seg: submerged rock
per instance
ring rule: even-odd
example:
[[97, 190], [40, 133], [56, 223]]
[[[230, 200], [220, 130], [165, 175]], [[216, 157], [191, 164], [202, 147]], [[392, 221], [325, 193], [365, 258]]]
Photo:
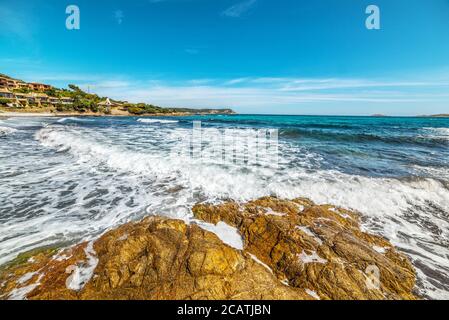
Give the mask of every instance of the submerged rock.
[[[68, 249], [42, 249], [20, 256], [14, 261], [0, 268], [0, 299], [241, 299], [245, 300], [258, 299], [411, 299], [415, 298], [411, 292], [415, 281], [415, 274], [408, 260], [396, 251], [385, 239], [364, 233], [359, 228], [357, 214], [329, 206], [318, 206], [305, 199], [288, 201], [271, 198], [264, 198], [241, 205], [231, 202], [216, 206], [203, 204], [193, 207], [195, 217], [214, 224], [222, 221], [238, 229], [244, 240], [244, 250], [238, 250], [225, 244], [214, 234], [194, 224], [188, 225], [181, 221], [158, 217], [149, 217], [138, 223], [130, 223], [108, 232], [92, 243], [83, 243]], [[372, 275], [366, 271], [370, 266], [379, 271], [379, 283], [373, 282]]]

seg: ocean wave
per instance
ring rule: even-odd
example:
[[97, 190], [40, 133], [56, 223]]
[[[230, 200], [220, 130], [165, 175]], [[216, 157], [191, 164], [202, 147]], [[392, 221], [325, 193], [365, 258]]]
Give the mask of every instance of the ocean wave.
[[143, 123], [152, 123], [169, 124], [177, 123], [180, 121], [176, 120], [172, 120], [158, 119], [150, 119], [142, 118], [137, 120], [137, 121]]
[[428, 136], [432, 137], [445, 140], [449, 140], [449, 128], [442, 127], [440, 128], [423, 128], [423, 130], [431, 134]]
[[0, 126], [0, 136], [5, 135], [5, 136], [16, 132], [18, 131], [17, 129], [9, 127], [6, 127]]
[[280, 129], [279, 134], [280, 137], [292, 139], [304, 138], [308, 138], [325, 141], [337, 141], [357, 143], [378, 142], [393, 144], [413, 144], [425, 146], [433, 146], [438, 145], [447, 146], [449, 143], [449, 136], [441, 135], [425, 135], [421, 134], [403, 135], [396, 135], [392, 133], [372, 134], [362, 132], [352, 131], [321, 130], [315, 129], [288, 128]]
[[56, 121], [59, 123], [63, 123], [68, 121], [79, 122], [91, 122], [95, 120], [89, 119], [88, 119], [80, 117], [64, 117], [66, 118], [62, 118]]

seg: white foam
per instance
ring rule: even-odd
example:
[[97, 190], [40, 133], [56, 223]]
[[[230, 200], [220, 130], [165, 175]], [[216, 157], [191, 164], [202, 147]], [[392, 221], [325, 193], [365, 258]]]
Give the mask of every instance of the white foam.
[[307, 254], [304, 250], [298, 255], [299, 260], [304, 264], [311, 263], [315, 263], [326, 264], [327, 262], [327, 260], [319, 256], [316, 251], [312, 251], [311, 254]]
[[138, 122], [147, 123], [152, 123], [169, 124], [177, 123], [180, 121], [176, 120], [172, 120], [158, 119], [152, 119], [142, 118], [137, 120]]
[[296, 229], [298, 229], [303, 232], [307, 235], [311, 237], [320, 245], [322, 245], [322, 240], [313, 232], [307, 227], [305, 226], [296, 226]]
[[422, 128], [429, 133], [431, 134], [427, 136], [438, 138], [444, 138], [449, 140], [449, 128], [444, 127], [441, 127], [437, 128]]
[[273, 272], [271, 268], [266, 264], [264, 263], [254, 255], [250, 253], [248, 253], [253, 260], [257, 262], [257, 263], [261, 265], [271, 273], [273, 274]]
[[206, 223], [202, 221], [194, 220], [200, 227], [215, 234], [226, 244], [238, 250], [243, 250], [244, 245], [243, 240], [237, 229], [223, 222], [219, 222], [215, 225], [210, 223]]
[[387, 249], [389, 248], [387, 247], [383, 247], [375, 246], [374, 244], [373, 249], [377, 252], [383, 254], [385, 254]]
[[336, 208], [333, 207], [328, 210], [338, 214], [339, 215], [343, 218], [346, 219], [351, 219], [353, 218], [349, 215], [345, 213], [343, 213], [337, 208]]
[[86, 257], [87, 255], [87, 260], [84, 265], [80, 266], [74, 266], [72, 273], [66, 281], [66, 288], [77, 291], [81, 290], [84, 286], [92, 277], [95, 269], [98, 263], [98, 259], [95, 252], [93, 248], [93, 243], [92, 241], [88, 243], [85, 249]]
[[83, 117], [64, 117], [66, 118], [62, 118], [56, 121], [59, 123], [63, 123], [67, 121], [82, 122], [91, 122], [95, 120], [91, 119], [87, 119]]
[[27, 295], [40, 285], [40, 281], [43, 275], [41, 274], [35, 283], [22, 287], [16, 288], [11, 291], [8, 296], [8, 300], [25, 300]]
[[270, 208], [264, 208], [266, 209], [265, 214], [266, 215], [282, 216], [286, 216], [286, 214], [284, 213], [277, 212]]
[[308, 289], [305, 290], [307, 294], [311, 296], [317, 300], [320, 300], [320, 298], [316, 292], [312, 290]]
[[0, 126], [0, 136], [3, 135], [8, 135], [16, 132], [19, 130], [10, 127], [6, 127]]
[[22, 284], [23, 284], [29, 281], [33, 276], [37, 274], [37, 272], [30, 272], [25, 274], [17, 280], [17, 283]]

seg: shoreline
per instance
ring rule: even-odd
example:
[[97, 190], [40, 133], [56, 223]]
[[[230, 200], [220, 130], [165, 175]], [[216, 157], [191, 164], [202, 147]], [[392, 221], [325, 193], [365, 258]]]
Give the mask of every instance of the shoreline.
[[[185, 113], [173, 114], [175, 113], [167, 114], [145, 114], [141, 115], [125, 114], [108, 114], [86, 113], [58, 113], [44, 112], [40, 113], [36, 112], [0, 112], [0, 118], [17, 117], [177, 117], [182, 116], [197, 115], [195, 114]], [[210, 115], [208, 114], [199, 114], [202, 115]]]

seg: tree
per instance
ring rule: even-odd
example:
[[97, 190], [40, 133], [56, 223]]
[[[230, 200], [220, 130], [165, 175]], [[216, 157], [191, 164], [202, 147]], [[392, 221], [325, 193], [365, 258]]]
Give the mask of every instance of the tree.
[[84, 93], [79, 87], [73, 84], [69, 84], [68, 86], [71, 90], [75, 92]]
[[9, 99], [1, 98], [0, 99], [0, 105], [5, 105], [5, 106], [11, 101]]

